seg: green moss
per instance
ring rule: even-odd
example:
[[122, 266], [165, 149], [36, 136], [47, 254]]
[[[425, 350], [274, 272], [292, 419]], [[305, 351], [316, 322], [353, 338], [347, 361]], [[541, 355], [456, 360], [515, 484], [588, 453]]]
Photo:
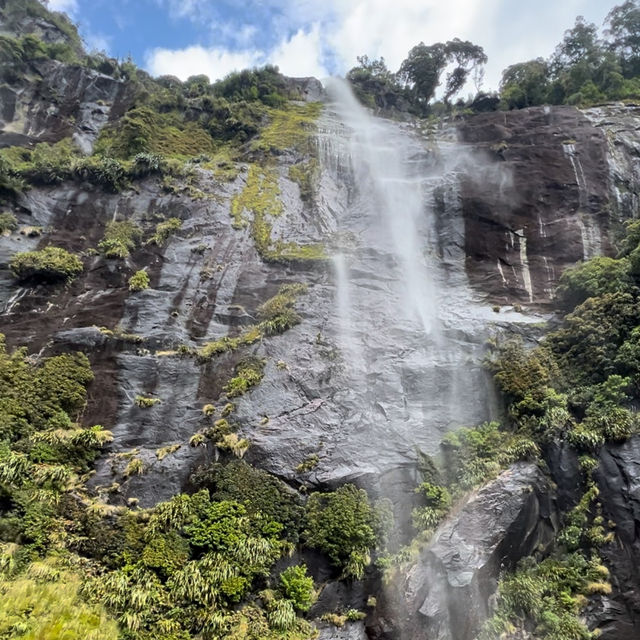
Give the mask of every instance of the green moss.
[[[268, 216], [278, 217], [282, 213], [283, 207], [279, 197], [280, 190], [277, 181], [277, 175], [274, 169], [269, 169], [256, 165], [251, 165], [244, 190], [233, 199], [231, 206], [232, 226], [238, 230], [250, 225], [251, 233], [256, 249], [262, 258], [268, 262], [297, 262], [320, 261], [326, 260], [328, 256], [325, 247], [321, 244], [301, 245], [272, 240], [272, 225], [268, 220]], [[246, 212], [253, 214], [251, 220], [245, 217]]]
[[235, 376], [224, 386], [224, 390], [228, 398], [234, 398], [243, 395], [249, 390], [260, 383], [264, 375], [264, 367], [267, 361], [257, 358], [250, 358], [237, 365], [235, 372]]
[[188, 158], [204, 153], [213, 153], [216, 147], [209, 133], [195, 122], [186, 122], [183, 115], [177, 112], [160, 113], [147, 106], [139, 106], [130, 111], [116, 123], [103, 129], [96, 143], [94, 152], [98, 155], [127, 159], [141, 153], [152, 153], [170, 157]]
[[316, 122], [322, 110], [322, 103], [289, 104], [281, 109], [272, 109], [268, 111], [270, 122], [261, 132], [258, 139], [252, 143], [253, 150], [280, 151], [292, 148], [307, 152], [310, 138], [316, 129]]
[[103, 240], [99, 243], [98, 248], [107, 258], [127, 258], [136, 247], [142, 236], [142, 231], [138, 225], [132, 221], [126, 220], [124, 221], [112, 221], [107, 224]]
[[10, 261], [10, 268], [16, 279], [22, 282], [41, 282], [48, 283], [62, 281], [70, 281], [77, 277], [83, 270], [83, 264], [79, 257], [59, 247], [48, 247], [38, 251], [23, 252], [15, 254]]
[[276, 217], [281, 215], [283, 211], [283, 205], [279, 199], [280, 191], [277, 175], [275, 169], [266, 169], [254, 164], [249, 167], [246, 185], [242, 192], [235, 196], [231, 204], [231, 214], [233, 218], [233, 227], [237, 229], [245, 227], [250, 223], [244, 218], [245, 212], [252, 212], [255, 217], [263, 218], [268, 215]]
[[135, 398], [135, 404], [139, 407], [144, 409], [152, 407], [162, 402], [159, 398], [154, 398], [138, 395]]
[[178, 218], [175, 217], [159, 223], [156, 227], [155, 232], [148, 242], [154, 244], [160, 247], [164, 245], [168, 239], [178, 231], [182, 226], [182, 221]]
[[314, 158], [309, 161], [292, 165], [289, 170], [289, 178], [299, 185], [301, 198], [304, 202], [310, 202], [313, 198], [315, 188], [315, 184], [319, 173], [319, 165], [317, 160]]
[[150, 282], [149, 276], [145, 270], [139, 270], [129, 278], [128, 285], [129, 283], [129, 290], [133, 292], [138, 291], [146, 290], [149, 286]]

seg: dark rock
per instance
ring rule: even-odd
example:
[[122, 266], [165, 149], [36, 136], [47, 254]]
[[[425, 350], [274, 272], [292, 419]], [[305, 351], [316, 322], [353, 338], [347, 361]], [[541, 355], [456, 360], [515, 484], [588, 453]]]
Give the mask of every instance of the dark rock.
[[542, 472], [534, 464], [518, 463], [476, 493], [438, 529], [432, 542], [424, 548], [418, 561], [402, 574], [384, 597], [382, 617], [392, 621], [395, 628], [393, 634], [376, 637], [407, 638], [414, 640], [472, 640], [490, 611], [489, 601], [497, 586], [497, 578], [501, 570], [512, 568], [520, 558], [542, 552], [551, 543], [558, 528], [556, 507], [552, 489]]
[[615, 523], [616, 541], [600, 550], [611, 572], [610, 580], [613, 590], [611, 596], [605, 599], [590, 614], [590, 622], [602, 631], [601, 639], [609, 640], [630, 639], [640, 637], [640, 436], [635, 436], [627, 442], [617, 445], [608, 445], [601, 450], [599, 466], [594, 473], [598, 486], [605, 519]]
[[469, 171], [462, 184], [461, 204], [465, 222], [465, 248], [468, 272], [474, 285], [489, 294], [490, 299], [503, 303], [516, 300], [528, 303], [549, 301], [555, 284], [566, 267], [584, 259], [611, 251], [608, 238], [610, 193], [606, 133], [590, 121], [586, 115], [572, 107], [537, 107], [515, 111], [487, 113], [468, 118], [459, 128], [460, 139], [484, 156], [474, 171]]

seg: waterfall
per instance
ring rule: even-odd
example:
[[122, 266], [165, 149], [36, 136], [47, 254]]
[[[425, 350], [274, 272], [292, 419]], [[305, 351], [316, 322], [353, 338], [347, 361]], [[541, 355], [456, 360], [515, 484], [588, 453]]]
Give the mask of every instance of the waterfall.
[[[425, 138], [416, 126], [375, 117], [357, 102], [347, 84], [337, 79], [327, 86], [329, 101], [319, 122], [316, 147], [321, 171], [318, 201], [324, 217], [331, 215], [335, 222], [335, 250], [332, 263], [333, 309], [329, 311], [326, 336], [336, 344], [338, 354], [333, 376], [338, 391], [332, 399], [341, 412], [339, 455], [346, 477], [369, 477], [379, 484], [400, 468], [415, 470], [416, 450], [436, 454], [443, 435], [455, 427], [475, 425], [494, 416], [495, 398], [490, 377], [482, 365], [485, 345], [496, 319], [521, 321], [521, 317], [508, 311], [498, 315], [471, 291], [466, 275], [460, 179], [479, 165], [451, 135]], [[416, 478], [401, 481], [393, 480], [399, 502], [409, 500]], [[501, 176], [495, 175], [497, 189]]]
[[358, 102], [346, 83], [334, 80], [330, 86], [338, 114], [344, 123], [353, 132], [350, 141], [350, 153], [354, 170], [361, 187], [369, 190], [374, 197], [368, 200], [372, 206], [367, 214], [382, 225], [383, 231], [390, 241], [388, 248], [397, 265], [402, 296], [401, 309], [409, 322], [417, 321], [427, 335], [435, 331], [438, 317], [437, 302], [429, 266], [429, 256], [422, 253], [420, 243], [419, 226], [423, 218], [423, 199], [421, 189], [420, 163], [405, 155], [384, 121], [371, 117]]

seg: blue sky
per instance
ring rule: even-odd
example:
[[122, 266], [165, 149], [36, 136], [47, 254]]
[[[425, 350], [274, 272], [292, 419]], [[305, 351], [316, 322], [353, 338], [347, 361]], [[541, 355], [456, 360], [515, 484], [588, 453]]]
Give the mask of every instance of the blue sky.
[[484, 84], [485, 89], [497, 88], [502, 69], [509, 64], [540, 56], [547, 57], [579, 14], [601, 25], [608, 11], [623, 0], [539, 0], [532, 2], [517, 0], [49, 0], [49, 8], [66, 11], [77, 22], [89, 48], [104, 49], [111, 55], [123, 58], [130, 54], [137, 63], [154, 75], [171, 74], [183, 78], [204, 72], [213, 80], [237, 69], [271, 62], [278, 65], [285, 74], [295, 76], [343, 73], [356, 63], [356, 56], [365, 53], [372, 57], [384, 56], [392, 70], [396, 70], [411, 47], [421, 41], [428, 43], [459, 37], [482, 45], [489, 57]]

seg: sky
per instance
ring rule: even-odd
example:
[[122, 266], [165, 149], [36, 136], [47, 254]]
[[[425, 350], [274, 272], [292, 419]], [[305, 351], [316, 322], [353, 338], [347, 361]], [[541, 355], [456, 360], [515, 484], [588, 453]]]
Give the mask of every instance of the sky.
[[48, 0], [49, 9], [67, 12], [77, 24], [89, 50], [102, 50], [115, 57], [124, 58], [130, 55], [137, 64], [155, 76], [168, 74], [184, 79], [191, 75], [206, 74], [213, 81], [233, 71], [268, 63], [276, 64], [285, 75], [324, 77], [344, 73], [357, 63], [357, 56], [365, 54], [371, 58], [384, 57], [390, 70], [396, 71], [412, 47], [420, 42], [430, 44], [458, 37], [481, 45], [488, 56], [483, 90], [498, 89], [502, 70], [511, 64], [541, 56], [547, 58], [579, 14], [601, 26], [608, 12], [623, 0], [537, 0], [533, 2], [518, 0]]

